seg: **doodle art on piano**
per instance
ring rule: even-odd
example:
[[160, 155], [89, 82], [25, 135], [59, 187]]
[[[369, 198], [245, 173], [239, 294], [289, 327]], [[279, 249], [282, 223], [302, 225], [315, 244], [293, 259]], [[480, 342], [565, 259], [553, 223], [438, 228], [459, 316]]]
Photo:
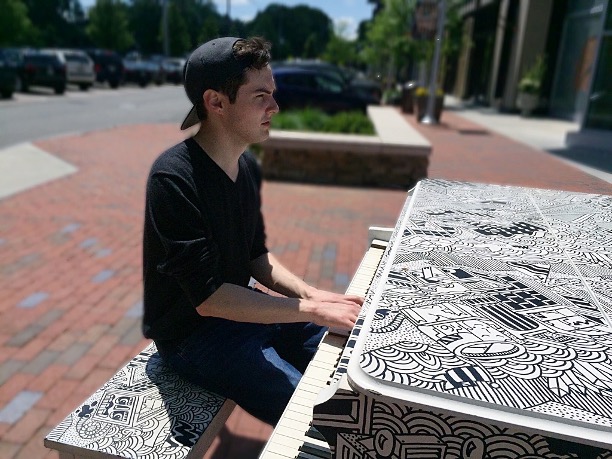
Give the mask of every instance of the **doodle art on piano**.
[[355, 343], [348, 365], [347, 380], [328, 401], [315, 406], [314, 424], [326, 437], [336, 457], [545, 458], [576, 457], [612, 458], [612, 196], [424, 179], [407, 202], [378, 271], [378, 284], [368, 295], [362, 316], [363, 326], [353, 336]]

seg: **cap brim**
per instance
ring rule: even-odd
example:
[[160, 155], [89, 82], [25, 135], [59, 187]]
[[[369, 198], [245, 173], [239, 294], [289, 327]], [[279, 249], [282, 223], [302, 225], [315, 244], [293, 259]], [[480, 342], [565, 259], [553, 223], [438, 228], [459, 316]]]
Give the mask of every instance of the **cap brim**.
[[181, 125], [181, 130], [185, 130], [199, 123], [200, 123], [200, 121], [197, 114], [195, 106], [193, 106], [189, 112]]

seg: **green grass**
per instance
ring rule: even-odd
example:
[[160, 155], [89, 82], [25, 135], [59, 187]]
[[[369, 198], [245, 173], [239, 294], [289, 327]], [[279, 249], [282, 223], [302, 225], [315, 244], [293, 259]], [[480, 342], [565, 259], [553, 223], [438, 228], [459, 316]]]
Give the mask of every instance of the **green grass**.
[[341, 112], [334, 115], [329, 115], [319, 110], [313, 109], [300, 110], [281, 112], [272, 118], [272, 128], [280, 130], [291, 130], [317, 132], [370, 135], [376, 134], [374, 128], [366, 114], [357, 111], [345, 112]]

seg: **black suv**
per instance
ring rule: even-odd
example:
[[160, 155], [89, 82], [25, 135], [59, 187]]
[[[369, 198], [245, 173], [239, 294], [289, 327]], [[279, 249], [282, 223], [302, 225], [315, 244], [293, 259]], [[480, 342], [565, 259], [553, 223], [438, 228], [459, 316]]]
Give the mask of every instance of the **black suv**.
[[10, 51], [0, 48], [0, 95], [4, 98], [11, 98], [13, 93], [17, 88], [18, 72], [18, 60]]
[[124, 80], [124, 68], [123, 61], [120, 55], [113, 51], [101, 49], [86, 49], [87, 54], [91, 57], [95, 65], [96, 81], [100, 83], [108, 83], [111, 88], [116, 89]]
[[53, 88], [56, 94], [64, 94], [67, 83], [66, 66], [55, 54], [44, 54], [37, 51], [28, 51], [21, 54], [21, 61], [18, 70], [20, 81], [21, 91], [27, 92], [31, 86], [41, 86]]
[[331, 114], [346, 111], [357, 111], [366, 112], [367, 105], [377, 105], [378, 101], [375, 97], [362, 93], [347, 85], [345, 81], [338, 76], [325, 71], [302, 68], [293, 66], [273, 67], [273, 73], [276, 85], [274, 96], [281, 110], [300, 109], [308, 107], [317, 108]]

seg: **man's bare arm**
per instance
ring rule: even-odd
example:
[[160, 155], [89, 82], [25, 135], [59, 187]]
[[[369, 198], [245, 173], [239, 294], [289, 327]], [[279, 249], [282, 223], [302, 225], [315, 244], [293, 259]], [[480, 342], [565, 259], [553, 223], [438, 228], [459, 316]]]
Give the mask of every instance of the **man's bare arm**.
[[218, 317], [236, 321], [262, 323], [314, 322], [319, 325], [350, 330], [354, 326], [363, 301], [361, 297], [344, 295], [319, 290], [310, 286], [289, 271], [269, 253], [252, 262], [253, 277], [262, 284], [288, 297], [281, 297], [266, 295], [229, 283], [224, 284], [197, 308], [199, 315]]

